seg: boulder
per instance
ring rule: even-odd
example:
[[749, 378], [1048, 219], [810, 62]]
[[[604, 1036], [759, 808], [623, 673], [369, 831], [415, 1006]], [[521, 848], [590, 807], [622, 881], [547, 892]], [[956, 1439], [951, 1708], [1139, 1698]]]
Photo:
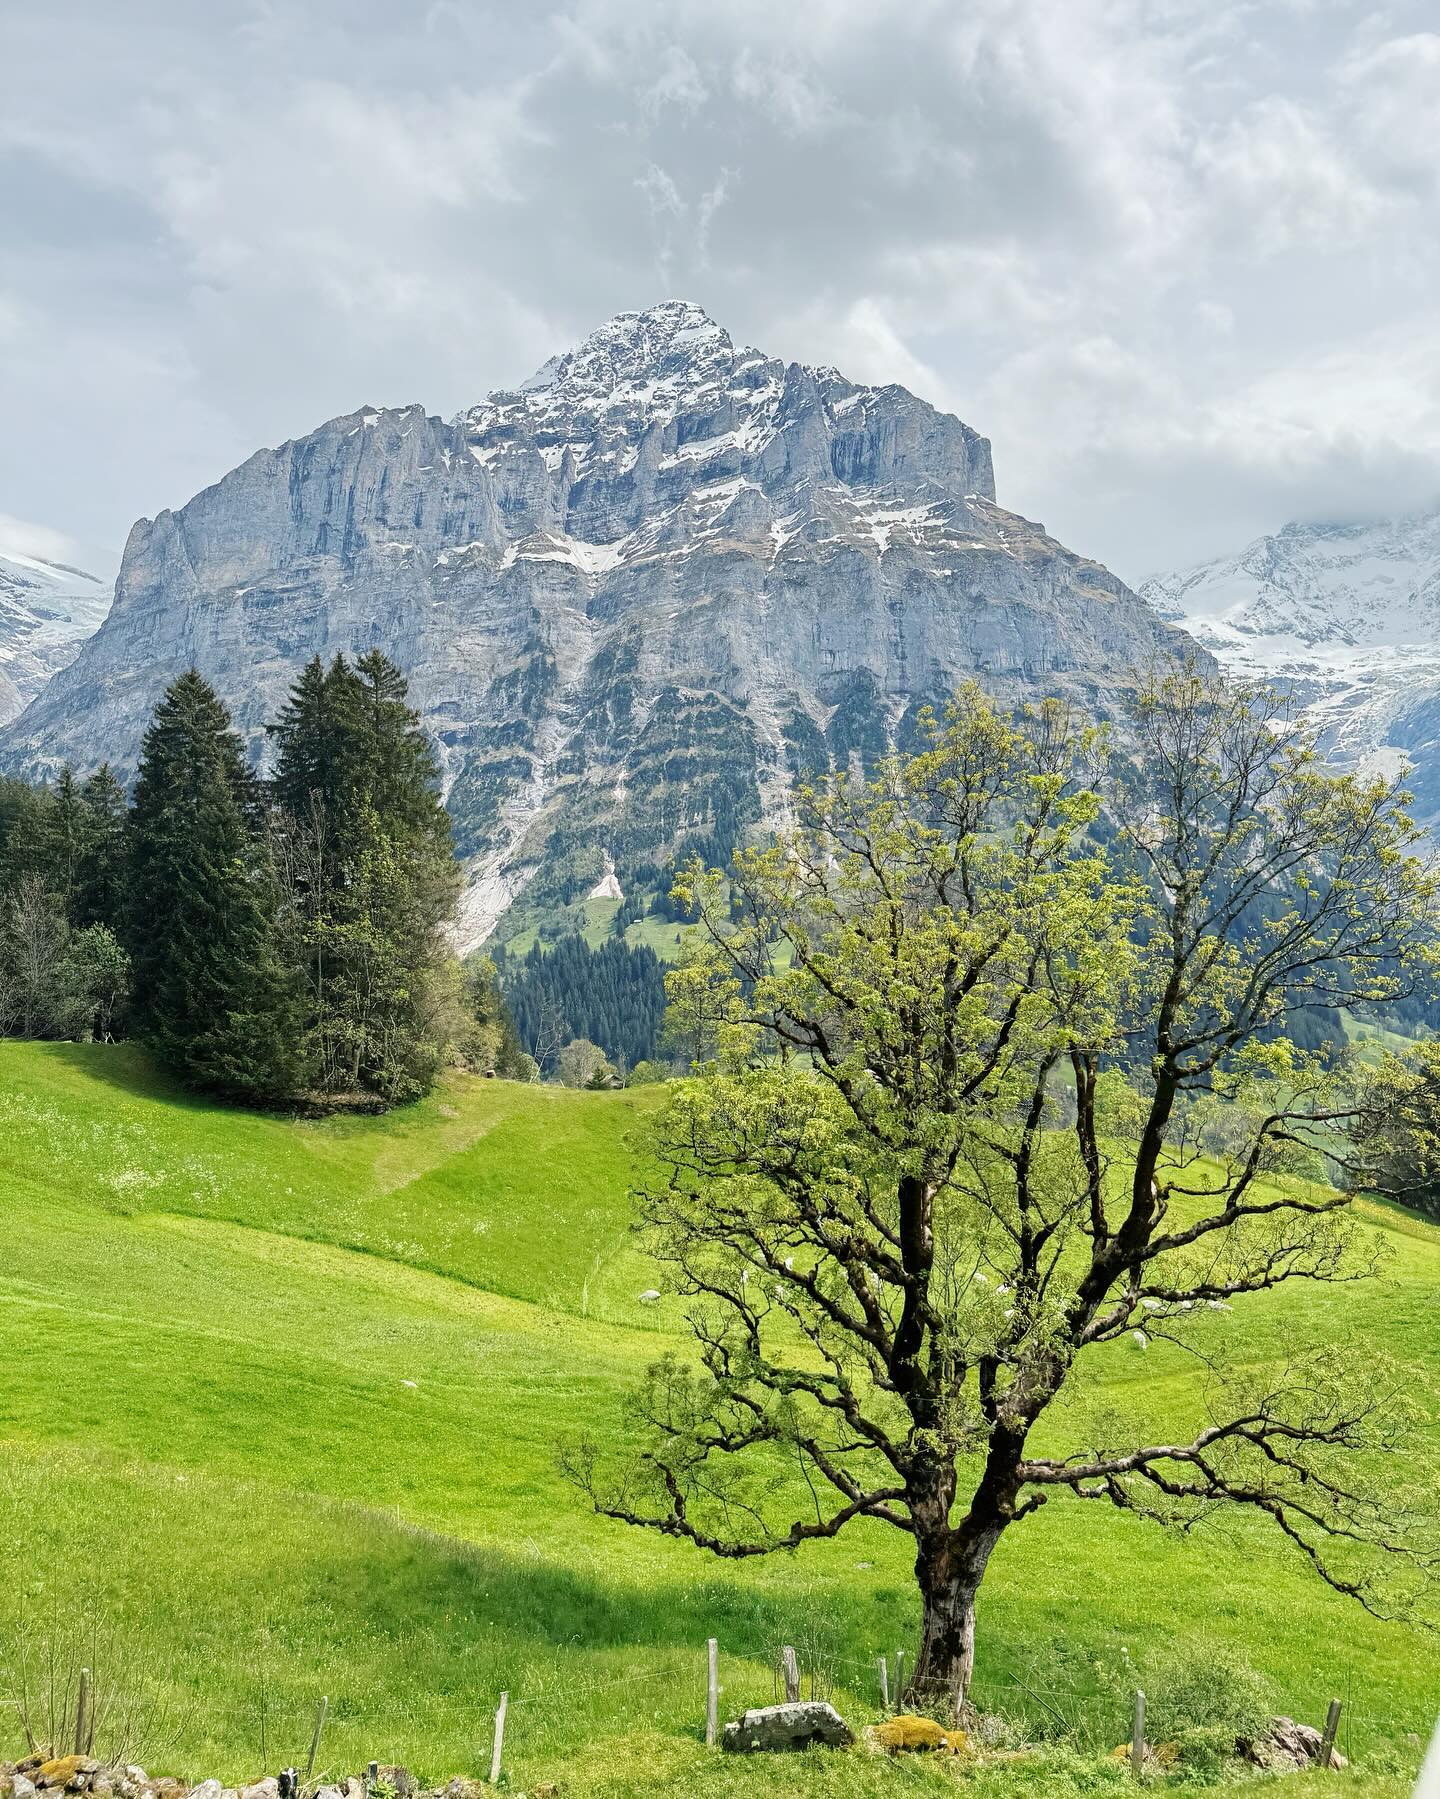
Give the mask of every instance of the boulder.
[[847, 1746], [854, 1742], [853, 1732], [832, 1706], [822, 1701], [794, 1702], [747, 1710], [738, 1721], [727, 1722], [722, 1733], [722, 1749], [733, 1752], [784, 1751], [804, 1749], [818, 1743], [834, 1746]]
[[943, 1752], [953, 1754], [967, 1753], [969, 1746], [967, 1733], [959, 1728], [945, 1729], [932, 1719], [910, 1714], [902, 1714], [885, 1720], [867, 1733], [870, 1740], [876, 1747], [893, 1753], [908, 1752]]
[[88, 1778], [99, 1770], [99, 1762], [78, 1753], [46, 1761], [37, 1770], [34, 1778], [36, 1787], [51, 1789], [66, 1788], [73, 1791], [81, 1790], [88, 1782]]
[[245, 1787], [241, 1792], [240, 1799], [278, 1799], [278, 1780], [272, 1776], [267, 1776], [256, 1782]]
[[[1324, 1736], [1320, 1730], [1286, 1716], [1272, 1717], [1264, 1737], [1241, 1742], [1239, 1749], [1244, 1758], [1265, 1770], [1280, 1773], [1300, 1771], [1319, 1763]], [[1331, 1769], [1342, 1769], [1348, 1765], [1347, 1759], [1332, 1749], [1330, 1763]]]
[[37, 1788], [28, 1776], [17, 1769], [11, 1778], [11, 1799], [36, 1799]]
[[202, 1782], [191, 1790], [189, 1799], [222, 1799], [223, 1788], [218, 1779], [211, 1778]]

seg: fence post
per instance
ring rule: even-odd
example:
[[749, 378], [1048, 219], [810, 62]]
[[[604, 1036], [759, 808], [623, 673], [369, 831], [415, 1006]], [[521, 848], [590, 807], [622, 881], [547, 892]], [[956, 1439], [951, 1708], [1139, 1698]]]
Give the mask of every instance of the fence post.
[[305, 1770], [305, 1780], [308, 1784], [312, 1774], [317, 1756], [328, 1709], [328, 1697], [322, 1696], [317, 1707], [316, 1717]]
[[905, 1655], [903, 1650], [897, 1649], [894, 1659], [894, 1704], [897, 1709], [902, 1705], [904, 1689], [904, 1671]]
[[1135, 1699], [1131, 1751], [1131, 1770], [1133, 1776], [1137, 1781], [1143, 1779], [1145, 1744], [1145, 1720], [1146, 1702], [1143, 1690], [1137, 1689]]
[[502, 1691], [495, 1718], [494, 1737], [490, 1773], [490, 1785], [497, 1785], [500, 1777], [505, 1724], [508, 1707], [508, 1691]]
[[706, 1747], [713, 1747], [716, 1741], [718, 1722], [718, 1640], [712, 1637], [707, 1642], [707, 1691], [706, 1714]]
[[887, 1714], [891, 1707], [888, 1658], [882, 1654], [878, 1659], [883, 1709]]
[[1319, 1756], [1319, 1766], [1326, 1771], [1330, 1771], [1332, 1763], [1331, 1759], [1336, 1739], [1342, 1708], [1342, 1701], [1336, 1696], [1330, 1703]]
[[800, 1679], [797, 1655], [793, 1647], [788, 1645], [782, 1647], [781, 1656], [785, 1690], [786, 1702], [798, 1701], [800, 1697]]
[[86, 1731], [90, 1699], [90, 1669], [82, 1667], [79, 1672], [79, 1683], [75, 1727], [74, 1750], [78, 1756], [87, 1753]]

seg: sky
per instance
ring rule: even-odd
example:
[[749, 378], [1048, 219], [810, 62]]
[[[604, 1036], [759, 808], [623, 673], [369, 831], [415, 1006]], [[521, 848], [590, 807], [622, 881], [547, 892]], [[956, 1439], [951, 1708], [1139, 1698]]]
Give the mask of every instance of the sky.
[[1432, 0], [569, 0], [46, 0], [0, 0], [0, 544], [113, 568], [132, 520], [181, 503], [249, 455], [362, 405], [421, 403], [445, 417], [520, 379], [613, 314], [677, 296], [697, 300], [741, 342], [866, 381], [898, 381], [992, 438], [999, 500], [1131, 580], [1228, 552], [1292, 519], [1357, 519], [1412, 511], [1440, 501], [1440, 31]]

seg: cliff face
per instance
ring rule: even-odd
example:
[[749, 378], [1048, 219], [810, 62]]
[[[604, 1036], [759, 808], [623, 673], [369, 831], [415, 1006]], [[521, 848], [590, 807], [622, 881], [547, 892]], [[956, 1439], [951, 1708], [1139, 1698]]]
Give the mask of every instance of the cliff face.
[[379, 645], [411, 674], [412, 694], [439, 746], [457, 838], [471, 866], [464, 935], [476, 942], [529, 883], [615, 879], [666, 856], [683, 837], [720, 837], [781, 811], [792, 774], [875, 753], [910, 734], [918, 710], [972, 675], [1005, 697], [1069, 689], [1104, 707], [1133, 665], [1175, 652], [1181, 637], [1111, 574], [996, 505], [988, 441], [898, 387], [873, 388], [738, 347], [695, 306], [675, 302], [615, 319], [515, 392], [496, 394], [448, 424], [414, 408], [360, 411], [249, 461], [185, 506], [134, 526], [106, 624], [4, 736], [5, 760], [33, 769], [110, 760], [132, 768], [148, 712], [172, 675], [193, 663], [219, 687], [256, 749], [302, 661]]

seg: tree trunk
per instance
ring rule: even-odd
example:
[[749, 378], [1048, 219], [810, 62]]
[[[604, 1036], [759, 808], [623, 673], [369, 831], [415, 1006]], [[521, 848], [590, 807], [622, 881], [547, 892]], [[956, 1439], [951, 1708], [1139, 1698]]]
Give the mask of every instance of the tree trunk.
[[954, 1531], [920, 1544], [915, 1567], [923, 1601], [920, 1647], [905, 1697], [911, 1703], [940, 1708], [956, 1723], [964, 1723], [974, 1666], [976, 1598], [988, 1560], [1001, 1532], [999, 1526], [973, 1532]]

